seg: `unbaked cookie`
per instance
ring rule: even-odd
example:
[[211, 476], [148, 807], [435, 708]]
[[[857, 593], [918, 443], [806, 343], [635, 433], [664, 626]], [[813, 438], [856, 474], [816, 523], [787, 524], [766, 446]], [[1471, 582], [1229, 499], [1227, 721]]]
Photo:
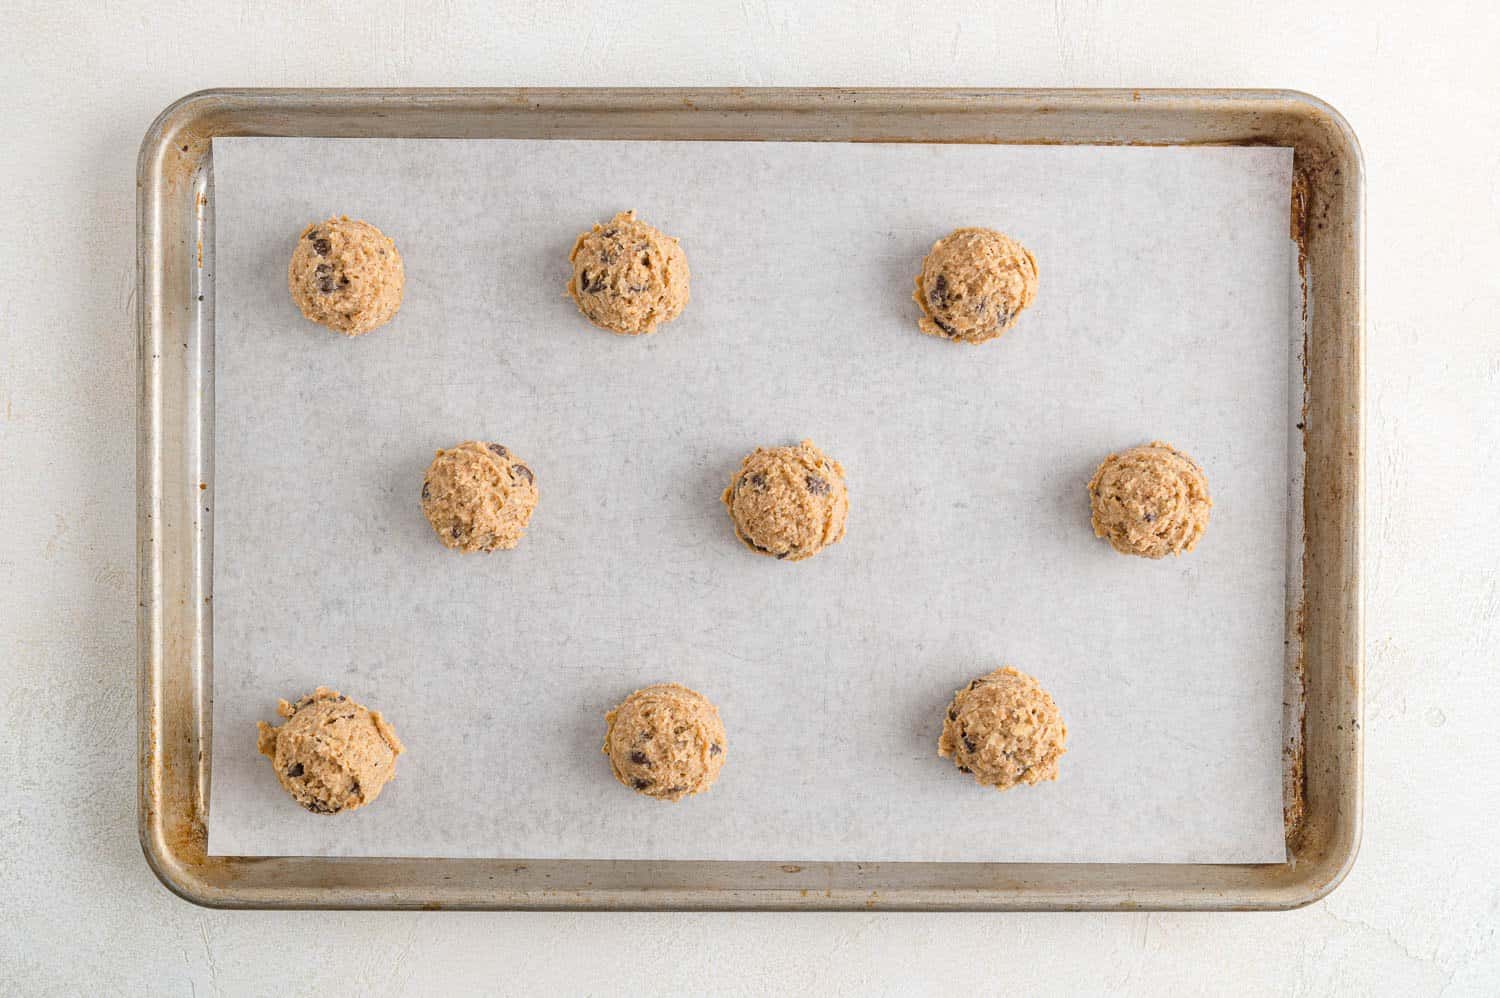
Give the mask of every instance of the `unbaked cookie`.
[[1092, 512], [1092, 525], [1096, 536], [1106, 538], [1117, 552], [1155, 559], [1192, 550], [1208, 526], [1212, 504], [1204, 471], [1189, 457], [1164, 442], [1156, 441], [1108, 456], [1098, 468], [1088, 486]]
[[957, 692], [946, 713], [938, 748], [939, 756], [951, 758], [960, 771], [972, 774], [977, 783], [1003, 790], [1019, 785], [1055, 780], [1059, 772], [1059, 760], [1066, 750], [1067, 730], [1055, 702], [1034, 678], [1008, 666], [972, 681], [967, 687]]
[[469, 440], [450, 449], [439, 450], [426, 473], [421, 492], [422, 511], [445, 546], [465, 553], [514, 548], [524, 534], [539, 497], [534, 473], [527, 464], [500, 444]]
[[979, 343], [995, 338], [1015, 324], [1021, 312], [1035, 300], [1039, 272], [1034, 257], [1024, 246], [1000, 232], [981, 228], [960, 228], [934, 244], [916, 278], [913, 297], [924, 313], [918, 324], [923, 333], [960, 342]]
[[390, 321], [401, 306], [404, 290], [404, 264], [392, 240], [371, 224], [337, 216], [305, 227], [298, 241], [288, 268], [288, 281], [291, 297], [307, 319], [349, 336], [364, 334]]
[[378, 711], [372, 711], [329, 688], [318, 687], [314, 693], [291, 703], [281, 699], [277, 713], [287, 720], [280, 727], [258, 722], [258, 752], [270, 758], [279, 782], [298, 804], [315, 814], [334, 814], [352, 810], [373, 802], [395, 774], [395, 760], [405, 750], [395, 733]]
[[727, 738], [716, 707], [702, 695], [683, 686], [671, 683], [654, 685], [634, 692], [606, 716], [607, 728], [603, 750], [618, 781], [644, 795], [660, 800], [675, 801], [707, 790], [717, 778], [726, 758]]
[[633, 210], [619, 213], [607, 223], [593, 225], [592, 230], [579, 236], [571, 252], [572, 274], [566, 289], [584, 316], [597, 326], [619, 334], [634, 335], [653, 332], [661, 324], [679, 317], [689, 300], [690, 275], [686, 259], [678, 241], [637, 219]]
[[796, 446], [759, 448], [745, 457], [722, 496], [739, 539], [752, 550], [781, 559], [799, 561], [813, 556], [826, 547], [844, 538], [849, 501], [842, 465], [826, 457], [811, 441], [805, 440]]

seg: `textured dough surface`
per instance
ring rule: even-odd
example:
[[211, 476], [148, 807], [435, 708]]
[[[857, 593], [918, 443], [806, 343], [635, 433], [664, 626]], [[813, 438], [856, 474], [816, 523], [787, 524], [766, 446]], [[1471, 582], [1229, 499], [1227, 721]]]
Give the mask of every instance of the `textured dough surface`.
[[1106, 538], [1117, 552], [1156, 559], [1193, 550], [1208, 525], [1212, 504], [1205, 475], [1192, 459], [1164, 442], [1156, 441], [1111, 455], [1102, 462], [1088, 485], [1095, 536]]
[[793, 447], [758, 448], [745, 457], [722, 496], [739, 539], [754, 552], [792, 561], [804, 560], [844, 538], [848, 507], [848, 494], [842, 466], [826, 457], [810, 440]]
[[913, 297], [924, 313], [918, 327], [926, 334], [959, 342], [980, 343], [997, 337], [1015, 324], [1021, 312], [1035, 300], [1039, 272], [1034, 257], [1024, 246], [1000, 232], [981, 228], [960, 228], [934, 244], [917, 276]]
[[281, 786], [304, 808], [316, 814], [333, 814], [353, 810], [374, 801], [395, 774], [395, 760], [405, 750], [395, 733], [378, 711], [372, 711], [329, 688], [318, 687], [314, 693], [291, 704], [281, 699], [277, 713], [287, 720], [279, 728], [258, 721], [258, 750], [270, 758]]
[[957, 692], [947, 712], [938, 748], [939, 756], [951, 758], [961, 771], [971, 773], [977, 783], [1003, 790], [1019, 785], [1055, 780], [1059, 772], [1059, 760], [1066, 750], [1067, 730], [1055, 702], [1033, 677], [1007, 666], [972, 681], [969, 686]]
[[438, 451], [427, 471], [421, 491], [422, 510], [436, 534], [447, 547], [466, 553], [515, 548], [523, 535], [540, 496], [531, 467], [501, 444], [469, 440], [452, 448]]
[[606, 716], [607, 729], [603, 747], [617, 781], [644, 795], [660, 800], [675, 801], [707, 790], [717, 778], [726, 758], [727, 738], [716, 707], [701, 694], [675, 683], [654, 685], [634, 692]]
[[566, 289], [584, 316], [597, 326], [619, 334], [634, 335], [653, 332], [661, 324], [677, 318], [689, 302], [690, 276], [686, 258], [677, 240], [636, 218], [633, 210], [619, 213], [606, 224], [594, 224], [591, 230], [579, 236], [571, 252], [572, 274]]
[[404, 264], [392, 240], [370, 223], [339, 217], [308, 225], [299, 238], [288, 268], [288, 280], [291, 297], [306, 318], [346, 335], [361, 335], [389, 322], [401, 306], [404, 290]]

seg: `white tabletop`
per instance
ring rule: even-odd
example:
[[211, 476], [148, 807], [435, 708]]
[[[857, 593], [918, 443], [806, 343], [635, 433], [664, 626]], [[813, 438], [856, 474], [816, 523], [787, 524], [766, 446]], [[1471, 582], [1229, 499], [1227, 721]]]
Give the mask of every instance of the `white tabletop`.
[[[1500, 986], [1500, 738], [1496, 738], [1500, 537], [1489, 523], [1500, 485], [1496, 391], [1500, 376], [1500, 113], [1500, 15], [1472, 3], [1200, 4], [1024, 4], [1007, 13], [978, 4], [531, 2], [504, 16], [486, 1], [292, 4], [278, 14], [247, 3], [78, 4], [25, 0], [6, 12], [0, 54], [5, 152], [0, 158], [0, 288], [0, 920], [0, 993], [342, 993], [817, 991], [1109, 992], [1494, 993]], [[1362, 853], [1348, 881], [1326, 900], [1298, 912], [1256, 915], [1138, 914], [961, 915], [236, 913], [201, 910], [171, 896], [146, 869], [135, 834], [134, 177], [137, 144], [156, 112], [179, 95], [208, 86], [510, 85], [661, 85], [1250, 86], [1302, 88], [1330, 101], [1352, 121], [1368, 168], [1368, 556], [1367, 813]]]

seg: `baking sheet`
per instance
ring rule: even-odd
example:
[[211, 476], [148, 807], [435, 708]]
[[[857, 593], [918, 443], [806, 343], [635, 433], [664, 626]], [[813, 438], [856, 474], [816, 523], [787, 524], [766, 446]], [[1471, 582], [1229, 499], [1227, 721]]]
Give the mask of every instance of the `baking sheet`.
[[[214, 715], [209, 849], [212, 854], [711, 859], [1282, 862], [1281, 767], [1295, 252], [1286, 232], [1291, 150], [1263, 148], [1175, 149], [827, 144], [215, 139]], [[254, 721], [321, 682], [386, 711], [410, 749], [376, 807], [331, 820], [296, 809], [254, 749]], [[1071, 730], [1061, 781], [1002, 794], [979, 788], [934, 754], [944, 704], [969, 677], [1008, 662], [1038, 676], [1057, 698]], [[846, 466], [852, 496], [848, 539], [794, 566], [753, 555], [735, 542], [717, 496], [746, 449], [810, 437]], [[682, 318], [648, 339], [618, 338], [588, 326], [562, 295], [574, 235], [626, 206], [682, 240], [693, 271], [693, 301]], [[1205, 465], [1216, 502], [1210, 531], [1193, 555], [1157, 564], [1116, 556], [1088, 530], [1085, 481], [1106, 452], [1160, 436]], [[603, 712], [634, 688], [664, 679], [688, 683], [719, 703], [731, 741], [725, 773], [710, 793], [672, 807], [616, 785], [600, 752]], [[1002, 341], [971, 349], [918, 335], [910, 279], [931, 241], [962, 224], [992, 225], [1023, 239], [1040, 261], [1039, 302]], [[407, 300], [392, 326], [352, 342], [305, 323], [286, 296], [285, 261], [303, 224], [336, 212], [374, 221], [396, 240], [407, 262]], [[415, 497], [433, 449], [473, 437], [503, 441], [534, 466], [543, 498], [520, 549], [460, 558], [432, 539]]]

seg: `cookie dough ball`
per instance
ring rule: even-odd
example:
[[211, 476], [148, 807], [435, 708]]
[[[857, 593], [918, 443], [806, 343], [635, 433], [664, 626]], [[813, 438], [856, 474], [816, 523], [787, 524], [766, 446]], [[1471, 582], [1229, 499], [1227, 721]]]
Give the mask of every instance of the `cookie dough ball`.
[[805, 560], [844, 538], [848, 506], [848, 495], [842, 466], [824, 455], [810, 440], [793, 447], [759, 448], [744, 458], [722, 496], [738, 537], [746, 546], [759, 553], [793, 561]]
[[636, 218], [633, 211], [627, 211], [579, 236], [570, 254], [573, 271], [566, 290], [586, 318], [595, 325], [619, 334], [634, 335], [653, 332], [659, 325], [679, 317], [689, 300], [690, 276], [686, 258], [677, 241]]
[[1207, 528], [1212, 504], [1205, 475], [1191, 458], [1165, 443], [1156, 441], [1111, 455], [1098, 468], [1088, 486], [1092, 510], [1092, 525], [1096, 536], [1106, 538], [1117, 552], [1155, 559], [1192, 550]]
[[679, 684], [653, 685], [633, 693], [606, 715], [607, 728], [603, 750], [618, 781], [644, 795], [660, 800], [675, 801], [707, 790], [717, 778], [724, 763], [728, 741], [716, 707], [702, 695]]
[[404, 289], [404, 264], [392, 240], [371, 224], [338, 216], [306, 227], [298, 241], [288, 269], [288, 282], [292, 298], [307, 319], [349, 336], [364, 334], [390, 321], [401, 306]]
[[971, 681], [968, 687], [957, 692], [947, 712], [938, 746], [939, 756], [951, 758], [962, 772], [971, 773], [977, 783], [1003, 790], [1019, 785], [1057, 780], [1060, 759], [1066, 750], [1067, 730], [1055, 702], [1034, 678], [1008, 666]]
[[314, 693], [293, 703], [280, 700], [278, 713], [287, 720], [279, 728], [259, 721], [258, 749], [271, 760], [279, 782], [298, 804], [316, 814], [334, 814], [353, 810], [374, 801], [394, 775], [396, 758], [405, 748], [379, 712], [372, 711], [333, 690], [319, 686]]
[[468, 441], [447, 450], [438, 450], [426, 473], [421, 492], [422, 510], [443, 545], [463, 552], [486, 552], [517, 547], [540, 496], [533, 471], [526, 463], [499, 443]]
[[1001, 233], [983, 228], [960, 228], [936, 243], [924, 260], [913, 297], [924, 313], [918, 327], [927, 334], [965, 343], [981, 343], [996, 337], [1014, 325], [1022, 311], [1034, 302], [1039, 275], [1033, 254], [1019, 243]]

